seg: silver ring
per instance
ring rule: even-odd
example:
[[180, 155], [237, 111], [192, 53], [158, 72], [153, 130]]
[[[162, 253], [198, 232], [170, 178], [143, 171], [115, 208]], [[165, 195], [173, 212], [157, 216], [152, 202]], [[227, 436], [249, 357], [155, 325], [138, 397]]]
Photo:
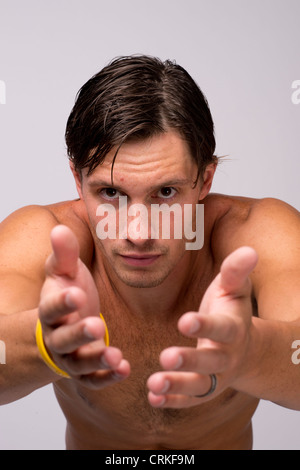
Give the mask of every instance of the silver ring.
[[210, 374], [211, 382], [211, 386], [208, 392], [202, 395], [194, 395], [194, 397], [201, 398], [202, 398], [206, 397], [210, 395], [216, 390], [217, 384], [217, 378], [215, 374]]

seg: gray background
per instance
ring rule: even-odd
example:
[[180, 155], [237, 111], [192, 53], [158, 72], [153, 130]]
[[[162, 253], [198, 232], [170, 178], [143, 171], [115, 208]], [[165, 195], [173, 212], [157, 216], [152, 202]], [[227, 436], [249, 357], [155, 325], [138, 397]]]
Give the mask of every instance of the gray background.
[[[300, 78], [300, 0], [130, 0], [0, 0], [0, 79], [6, 83], [6, 104], [0, 104], [0, 155], [1, 161], [0, 220], [21, 206], [32, 204], [45, 204], [77, 197], [75, 187], [68, 166], [64, 141], [65, 124], [78, 90], [89, 78], [116, 56], [143, 53], [173, 59], [186, 68], [198, 83], [208, 99], [216, 126], [217, 155], [229, 155], [218, 169], [213, 187], [214, 192], [253, 197], [276, 197], [300, 209], [299, 186], [299, 139], [300, 105], [292, 102], [292, 83]], [[0, 449], [64, 449], [64, 419], [49, 386], [17, 402], [0, 408]], [[262, 401], [254, 418], [254, 449], [300, 449], [299, 428], [300, 420], [299, 413]]]

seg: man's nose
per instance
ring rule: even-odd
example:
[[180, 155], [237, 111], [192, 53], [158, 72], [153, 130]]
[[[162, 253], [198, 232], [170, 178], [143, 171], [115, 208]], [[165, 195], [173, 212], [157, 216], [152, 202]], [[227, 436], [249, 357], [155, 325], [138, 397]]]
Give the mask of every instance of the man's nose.
[[128, 206], [126, 216], [123, 211], [121, 220], [119, 218], [120, 224], [119, 228], [120, 232], [120, 238], [125, 238], [129, 240], [133, 243], [137, 245], [144, 245], [147, 241], [151, 239], [151, 227], [150, 212], [145, 204], [136, 203]]

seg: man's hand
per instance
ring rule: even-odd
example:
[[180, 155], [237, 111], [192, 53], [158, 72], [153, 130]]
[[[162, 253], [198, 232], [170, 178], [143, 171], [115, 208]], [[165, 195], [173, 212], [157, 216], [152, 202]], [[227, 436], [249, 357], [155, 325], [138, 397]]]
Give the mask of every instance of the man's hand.
[[[255, 251], [248, 247], [242, 247], [230, 254], [223, 262], [220, 272], [208, 288], [203, 298], [198, 312], [188, 312], [181, 317], [178, 324], [179, 330], [185, 335], [197, 339], [197, 348], [176, 347], [168, 348], [161, 353], [160, 362], [165, 372], [157, 372], [148, 379], [149, 401], [153, 407], [182, 408], [196, 405], [212, 399], [229, 387], [234, 387], [236, 380], [243, 371], [246, 356], [248, 358], [251, 345], [252, 319], [251, 284], [248, 276], [256, 265], [258, 259]], [[210, 395], [204, 398], [199, 398], [195, 396], [206, 394], [212, 386], [210, 374], [215, 374], [217, 381], [216, 390]]]
[[92, 389], [99, 389], [126, 378], [131, 371], [128, 362], [123, 359], [121, 351], [112, 347], [106, 347], [104, 342], [105, 326], [99, 315], [100, 311], [99, 297], [97, 289], [91, 274], [79, 257], [79, 248], [77, 240], [72, 231], [65, 226], [56, 226], [51, 233], [51, 239], [53, 251], [46, 263], [46, 279], [42, 289], [39, 307], [39, 314], [43, 332], [44, 342], [48, 352], [58, 367], [68, 373], [72, 379], [78, 380], [84, 385]]

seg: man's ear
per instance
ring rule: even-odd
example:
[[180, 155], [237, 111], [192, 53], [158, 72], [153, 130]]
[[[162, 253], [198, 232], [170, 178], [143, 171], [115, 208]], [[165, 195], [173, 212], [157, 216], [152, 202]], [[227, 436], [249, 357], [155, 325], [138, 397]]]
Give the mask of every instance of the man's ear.
[[218, 163], [212, 163], [206, 166], [204, 173], [202, 177], [202, 186], [199, 199], [200, 200], [204, 199], [206, 197], [210, 190], [212, 185], [214, 175], [216, 170], [217, 164]]
[[82, 199], [82, 178], [81, 174], [78, 169], [77, 171], [75, 168], [74, 163], [70, 161], [69, 164], [74, 177], [77, 190], [78, 194], [80, 199]]

